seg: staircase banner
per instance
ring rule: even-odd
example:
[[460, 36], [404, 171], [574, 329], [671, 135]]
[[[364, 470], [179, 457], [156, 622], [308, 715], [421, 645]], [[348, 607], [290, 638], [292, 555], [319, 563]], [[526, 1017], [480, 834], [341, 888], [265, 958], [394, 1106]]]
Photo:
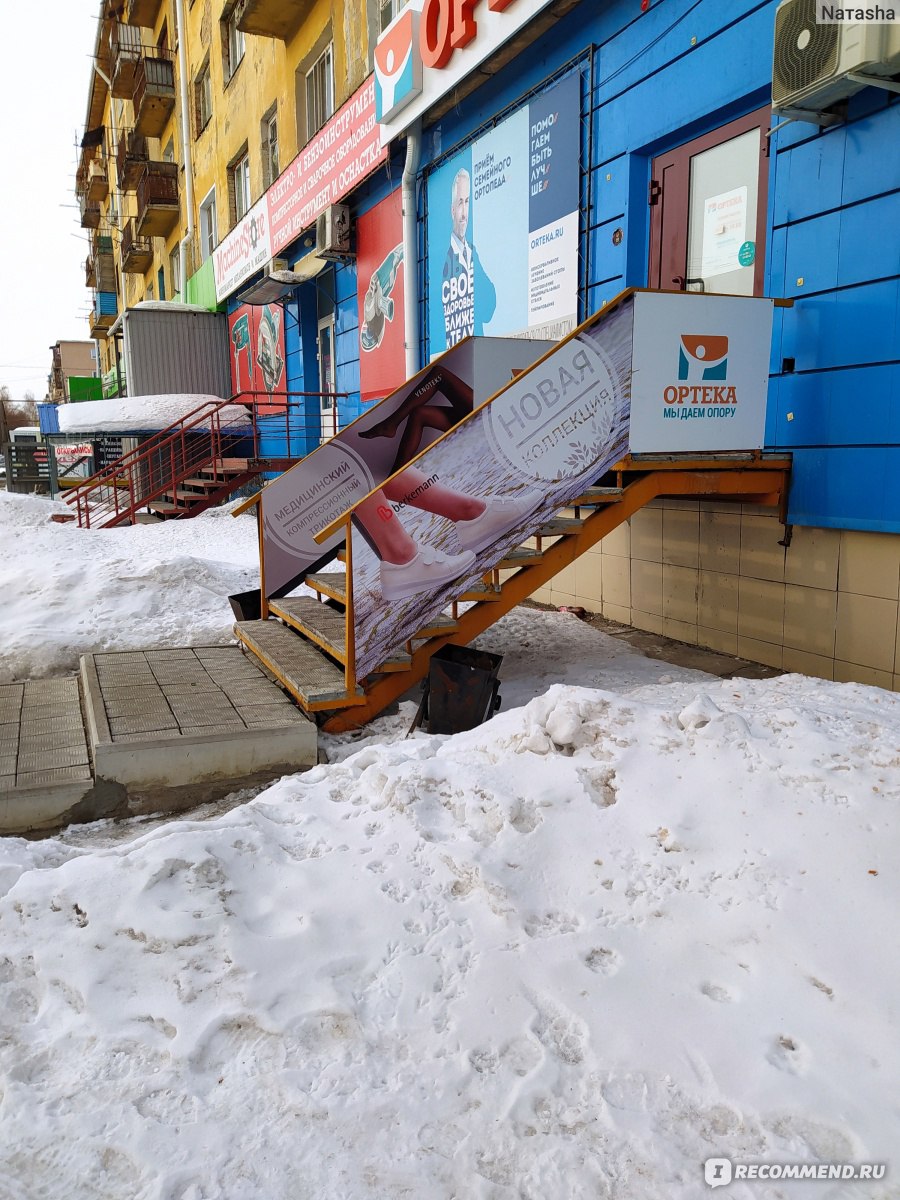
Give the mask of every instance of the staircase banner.
[[615, 307], [602, 310], [465, 421], [354, 509], [351, 552], [356, 679], [362, 679], [438, 615], [454, 599], [496, 565], [503, 557], [602, 475], [627, 452], [631, 393], [634, 294], [628, 292]]
[[268, 485], [261, 494], [262, 549], [261, 556], [263, 587], [267, 598], [282, 597], [298, 585], [306, 574], [332, 560], [344, 539], [341, 532], [319, 545], [313, 538], [477, 407], [554, 346], [554, 342], [508, 338], [470, 338], [460, 343], [303, 460]]

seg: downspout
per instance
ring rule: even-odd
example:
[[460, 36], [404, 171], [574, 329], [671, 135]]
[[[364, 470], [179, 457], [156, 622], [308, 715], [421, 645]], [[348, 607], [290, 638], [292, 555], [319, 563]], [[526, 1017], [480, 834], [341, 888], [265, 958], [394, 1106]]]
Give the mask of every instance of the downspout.
[[401, 191], [402, 207], [404, 277], [404, 331], [406, 362], [406, 375], [409, 379], [420, 370], [419, 305], [416, 183], [421, 155], [421, 117], [406, 132], [406, 161], [403, 174]]
[[182, 154], [185, 178], [186, 231], [179, 244], [179, 289], [183, 303], [186, 294], [187, 274], [187, 248], [193, 239], [194, 229], [194, 195], [190, 135], [190, 115], [188, 91], [188, 73], [186, 49], [187, 32], [184, 17], [184, 0], [176, 0], [176, 20], [178, 44], [180, 107], [180, 118], [182, 137]]

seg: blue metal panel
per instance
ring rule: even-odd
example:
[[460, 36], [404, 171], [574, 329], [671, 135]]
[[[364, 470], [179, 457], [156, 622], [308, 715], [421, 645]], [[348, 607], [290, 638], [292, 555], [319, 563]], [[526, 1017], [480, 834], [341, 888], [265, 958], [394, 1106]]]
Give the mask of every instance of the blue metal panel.
[[784, 268], [784, 296], [808, 296], [815, 292], [826, 292], [837, 286], [837, 250], [840, 239], [841, 219], [839, 213], [829, 213], [822, 217], [788, 226]]
[[824, 368], [898, 362], [898, 307], [900, 303], [900, 280], [894, 279], [800, 300], [784, 316], [783, 354], [795, 357], [797, 371], [819, 370]]
[[[900, 191], [844, 209], [841, 214], [838, 254], [837, 282], [842, 287], [890, 276], [896, 277], [900, 268], [900, 250], [896, 237], [891, 239], [890, 232], [900, 230]], [[900, 149], [896, 154], [879, 156], [883, 158], [900, 157]]]
[[883, 192], [900, 189], [900, 104], [895, 99], [889, 106], [860, 121], [851, 130], [846, 142], [842, 199], [845, 204]]
[[[777, 178], [777, 187], [773, 217], [774, 224], [779, 225], [798, 220], [839, 207], [841, 203], [845, 141], [845, 130], [843, 126], [824, 131], [822, 135], [795, 147], [788, 153], [776, 153], [772, 159]], [[784, 131], [774, 134], [780, 149]]]
[[878, 530], [900, 534], [900, 447], [866, 447], [862, 448], [837, 448], [795, 451], [788, 514], [790, 523], [826, 527]]

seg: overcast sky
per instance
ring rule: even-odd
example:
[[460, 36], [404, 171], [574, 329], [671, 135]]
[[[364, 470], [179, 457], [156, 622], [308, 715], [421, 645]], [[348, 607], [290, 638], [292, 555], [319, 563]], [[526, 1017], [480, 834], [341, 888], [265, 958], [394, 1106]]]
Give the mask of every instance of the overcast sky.
[[17, 0], [0, 0], [0, 79], [3, 89], [0, 110], [0, 143], [4, 168], [0, 187], [0, 385], [7, 384], [14, 399], [31, 390], [39, 401], [44, 398], [51, 364], [50, 346], [58, 340], [87, 340], [91, 291], [85, 287], [83, 263], [88, 253], [87, 230], [81, 230], [74, 192], [76, 145], [83, 132], [100, 0], [52, 0], [32, 6]]

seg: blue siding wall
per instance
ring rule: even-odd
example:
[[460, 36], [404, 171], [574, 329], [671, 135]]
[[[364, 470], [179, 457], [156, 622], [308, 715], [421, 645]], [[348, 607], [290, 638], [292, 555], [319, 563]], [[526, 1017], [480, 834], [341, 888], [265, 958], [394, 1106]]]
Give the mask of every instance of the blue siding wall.
[[[900, 531], [900, 245], [900, 98], [869, 88], [850, 101], [847, 122], [822, 131], [808, 123], [791, 123], [773, 135], [770, 165], [767, 295], [795, 298], [794, 308], [776, 312], [767, 436], [770, 447], [792, 450], [795, 462], [789, 517], [794, 523]], [[583, 246], [587, 261], [580, 316], [586, 316], [625, 287], [647, 285], [649, 241], [648, 185], [652, 158], [769, 102], [775, 0], [656, 0], [644, 15], [631, 0], [596, 5], [585, 3], [443, 119], [426, 140], [426, 165], [465, 140], [569, 60], [590, 50], [593, 90], [583, 115], [589, 128], [589, 205], [583, 213]], [[618, 227], [625, 235], [617, 246], [611, 236]]]
[[[869, 88], [850, 101], [847, 122], [822, 130], [808, 123], [790, 123], [772, 135], [766, 257], [767, 295], [794, 299], [792, 309], [776, 311], [767, 435], [768, 445], [793, 451], [795, 465], [788, 518], [800, 524], [900, 531], [900, 153], [900, 97]], [[579, 316], [585, 317], [626, 286], [645, 286], [648, 272], [649, 211], [647, 194], [652, 158], [769, 103], [775, 0], [654, 0], [645, 14], [636, 0], [587, 0], [423, 134], [423, 172], [490, 123], [499, 119], [568, 63], [579, 61], [584, 75], [582, 141], [582, 225], [583, 281]], [[360, 414], [356, 264], [337, 264], [334, 274], [337, 390], [351, 393], [338, 409], [342, 426]], [[317, 390], [315, 283], [298, 288], [298, 338], [288, 346], [288, 376], [291, 388]], [[357, 213], [365, 211], [399, 185], [406, 148], [402, 140], [393, 150], [390, 169], [376, 173], [351, 199]], [[424, 188], [419, 188], [420, 234], [424, 223]], [[424, 280], [424, 238], [420, 238], [420, 278]], [[612, 234], [621, 227], [624, 237], [614, 245]], [[420, 330], [427, 330], [423, 300]]]
[[774, 159], [775, 178], [769, 268], [771, 294], [794, 298], [794, 307], [782, 314], [774, 358], [766, 441], [794, 453], [794, 465], [789, 516], [796, 523], [900, 532], [900, 151], [900, 102], [872, 88], [850, 101], [847, 123], [820, 130], [801, 122], [777, 132]]

